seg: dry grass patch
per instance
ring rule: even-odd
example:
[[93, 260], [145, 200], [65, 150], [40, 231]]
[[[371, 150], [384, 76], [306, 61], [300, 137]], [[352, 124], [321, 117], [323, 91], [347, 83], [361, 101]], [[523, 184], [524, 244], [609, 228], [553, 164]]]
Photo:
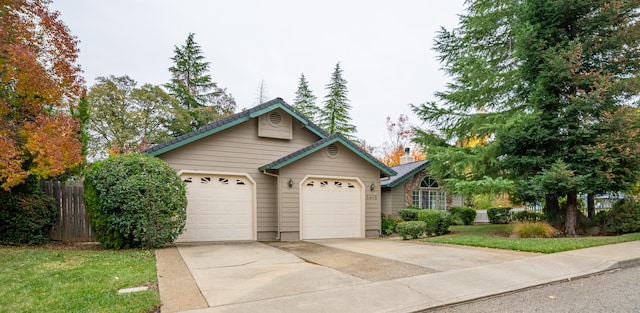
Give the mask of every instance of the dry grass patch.
[[549, 238], [556, 237], [558, 233], [557, 230], [546, 222], [518, 222], [513, 225], [512, 234], [517, 237], [522, 238]]

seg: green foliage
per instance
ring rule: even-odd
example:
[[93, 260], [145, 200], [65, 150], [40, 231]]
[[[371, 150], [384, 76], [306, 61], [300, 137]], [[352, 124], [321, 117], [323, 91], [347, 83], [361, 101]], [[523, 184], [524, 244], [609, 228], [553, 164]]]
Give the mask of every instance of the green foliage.
[[390, 235], [394, 232], [396, 232], [396, 226], [404, 221], [400, 218], [398, 218], [391, 216], [383, 216], [381, 220], [381, 230], [382, 234], [386, 236]]
[[11, 192], [0, 189], [0, 243], [13, 245], [26, 244], [39, 244], [50, 241], [49, 231], [55, 222], [57, 215], [57, 208], [54, 199], [46, 195], [39, 189], [37, 181], [31, 176], [24, 184], [14, 187]]
[[434, 210], [420, 210], [418, 214], [418, 220], [425, 222], [425, 232], [428, 236], [437, 235], [443, 235], [449, 232], [449, 227], [452, 222], [452, 215], [448, 211]]
[[520, 238], [551, 238], [557, 236], [557, 231], [550, 225], [546, 222], [520, 222], [515, 224], [513, 228], [512, 233]]
[[398, 215], [402, 220], [407, 221], [417, 221], [418, 219], [418, 212], [422, 210], [412, 207], [407, 207], [407, 208], [399, 210]]
[[606, 233], [613, 234], [622, 234], [640, 231], [640, 204], [634, 200], [630, 199], [624, 199], [615, 203], [609, 213], [604, 223], [604, 229]]
[[528, 221], [532, 222], [537, 221], [541, 221], [545, 219], [545, 218], [544, 214], [540, 212], [528, 211], [518, 211], [520, 212], [515, 212], [511, 214], [511, 220], [514, 221]]
[[187, 201], [185, 186], [173, 169], [161, 160], [145, 154], [133, 153], [111, 157], [101, 162], [94, 163], [88, 172], [84, 182], [85, 192], [85, 203], [95, 237], [106, 247], [117, 249], [136, 247], [152, 248], [161, 246], [176, 239], [182, 232], [185, 226]]
[[299, 81], [298, 88], [296, 91], [293, 106], [297, 110], [304, 115], [310, 120], [316, 123], [317, 121], [318, 114], [320, 114], [320, 110], [316, 104], [316, 97], [310, 89], [307, 81], [304, 75], [305, 74], [301, 74]]
[[326, 86], [328, 93], [325, 97], [324, 106], [319, 115], [318, 121], [320, 126], [324, 128], [328, 133], [333, 134], [338, 133], [349, 139], [355, 139], [356, 127], [350, 123], [351, 118], [349, 114], [351, 106], [347, 97], [348, 92], [346, 85], [347, 81], [342, 77], [342, 71], [338, 62], [331, 77], [330, 82]]
[[450, 212], [452, 214], [452, 218], [453, 220], [460, 219], [464, 225], [472, 225], [476, 217], [477, 213], [473, 208], [461, 206], [454, 206], [456, 207], [451, 207]]
[[190, 33], [184, 45], [180, 47], [175, 46], [173, 59], [174, 64], [169, 69], [171, 76], [171, 81], [165, 85], [170, 94], [178, 100], [179, 105], [175, 107], [176, 118], [168, 120], [166, 126], [173, 136], [178, 136], [197, 129], [209, 123], [233, 113], [236, 107], [235, 99], [223, 89], [217, 86], [209, 73], [209, 67], [210, 63], [205, 61], [201, 47], [194, 41], [194, 34]]
[[425, 232], [426, 226], [425, 222], [421, 221], [405, 221], [407, 222], [402, 222], [397, 225], [397, 231], [399, 235], [404, 239], [402, 240], [407, 240], [411, 238], [416, 239], [420, 237]]
[[488, 218], [491, 224], [506, 224], [510, 222], [510, 216], [509, 211], [512, 209], [509, 207], [498, 207], [494, 208], [491, 208], [487, 210], [487, 212]]

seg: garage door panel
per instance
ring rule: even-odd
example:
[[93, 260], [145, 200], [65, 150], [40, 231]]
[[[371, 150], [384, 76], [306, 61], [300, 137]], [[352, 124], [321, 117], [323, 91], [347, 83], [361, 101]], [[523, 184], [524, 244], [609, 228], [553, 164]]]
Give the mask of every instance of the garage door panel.
[[352, 238], [362, 236], [362, 193], [360, 185], [357, 181], [348, 179], [322, 178], [307, 179], [301, 186], [301, 225], [302, 239]]
[[254, 240], [254, 234], [254, 189], [253, 182], [247, 177], [223, 174], [199, 174], [183, 174], [182, 178], [187, 182], [187, 193], [188, 199], [186, 229], [177, 241], [214, 241], [237, 240]]

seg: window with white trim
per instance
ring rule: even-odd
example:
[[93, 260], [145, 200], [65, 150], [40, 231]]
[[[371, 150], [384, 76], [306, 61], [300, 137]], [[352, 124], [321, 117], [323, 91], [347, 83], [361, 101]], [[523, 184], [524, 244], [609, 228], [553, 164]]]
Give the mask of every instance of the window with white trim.
[[440, 189], [438, 182], [430, 176], [426, 176], [420, 183], [418, 190], [413, 190], [412, 195], [412, 205], [423, 209], [446, 210], [446, 191]]

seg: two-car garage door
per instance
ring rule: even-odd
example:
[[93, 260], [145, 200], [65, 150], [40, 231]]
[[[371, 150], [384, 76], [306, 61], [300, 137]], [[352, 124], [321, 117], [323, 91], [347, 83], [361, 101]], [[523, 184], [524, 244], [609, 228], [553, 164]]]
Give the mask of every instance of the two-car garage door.
[[182, 173], [181, 178], [186, 183], [188, 200], [186, 230], [177, 240], [182, 242], [201, 241], [251, 240], [255, 240], [255, 217], [254, 183], [248, 176], [239, 174]]
[[364, 199], [362, 183], [356, 179], [320, 177], [309, 177], [300, 184], [300, 231], [301, 239], [351, 238], [357, 238], [364, 237]]

